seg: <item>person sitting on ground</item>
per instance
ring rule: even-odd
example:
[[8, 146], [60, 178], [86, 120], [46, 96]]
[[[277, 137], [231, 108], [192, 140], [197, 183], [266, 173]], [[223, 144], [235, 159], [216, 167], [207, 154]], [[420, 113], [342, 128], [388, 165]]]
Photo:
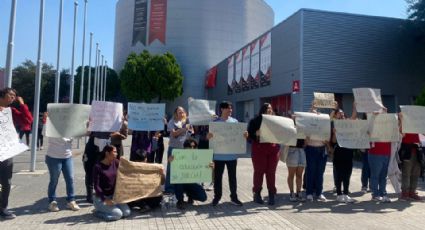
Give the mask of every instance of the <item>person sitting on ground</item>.
[[118, 220], [124, 217], [128, 217], [131, 213], [130, 209], [127, 204], [116, 204], [112, 199], [115, 190], [117, 171], [118, 171], [119, 161], [117, 158], [117, 152], [115, 147], [111, 145], [106, 145], [103, 149], [101, 153], [100, 161], [94, 166], [93, 175], [93, 179], [95, 192], [95, 196], [93, 202], [95, 209], [94, 214], [98, 217], [107, 221], [113, 221]]
[[[177, 202], [176, 207], [179, 209], [184, 209], [184, 194], [185, 192], [188, 197], [188, 202], [189, 204], [193, 204], [195, 199], [196, 200], [203, 202], [207, 200], [207, 196], [205, 191], [201, 185], [197, 183], [191, 183], [189, 184], [174, 184], [175, 195], [177, 199]], [[198, 144], [197, 144], [196, 140], [195, 140], [191, 138], [187, 138], [182, 146], [186, 149], [197, 149]], [[170, 164], [174, 159], [174, 156], [170, 156], [168, 160]], [[209, 167], [213, 168], [214, 167], [214, 163], [212, 161]]]

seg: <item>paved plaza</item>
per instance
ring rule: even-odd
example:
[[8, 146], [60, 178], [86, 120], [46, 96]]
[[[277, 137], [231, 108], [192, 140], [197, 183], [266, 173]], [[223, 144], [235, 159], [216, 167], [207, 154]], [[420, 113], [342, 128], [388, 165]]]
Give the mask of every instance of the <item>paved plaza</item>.
[[[277, 174], [277, 184], [278, 192], [276, 205], [272, 207], [253, 203], [251, 190], [252, 182], [252, 166], [251, 159], [239, 159], [237, 170], [239, 199], [245, 204], [241, 207], [233, 206], [230, 202], [227, 179], [223, 180], [224, 193], [220, 204], [215, 208], [210, 205], [214, 192], [207, 192], [209, 201], [202, 203], [197, 202], [192, 206], [187, 206], [186, 210], [182, 211], [172, 208], [164, 210], [158, 209], [144, 213], [134, 210], [129, 218], [113, 222], [105, 222], [92, 215], [93, 206], [85, 202], [84, 172], [81, 160], [84, 144], [74, 150], [75, 181], [77, 200], [81, 207], [80, 211], [74, 212], [66, 209], [65, 192], [65, 185], [62, 175], [57, 189], [60, 212], [49, 212], [47, 208], [48, 204], [47, 197], [48, 175], [47, 168], [44, 162], [45, 150], [37, 153], [36, 173], [29, 173], [30, 152], [28, 151], [14, 158], [13, 188], [10, 199], [10, 209], [17, 215], [16, 219], [7, 221], [0, 219], [0, 230], [25, 229], [77, 229], [81, 230], [86, 229], [263, 229], [385, 229], [425, 229], [425, 202], [404, 202], [398, 201], [390, 184], [388, 188], [393, 202], [389, 204], [380, 204], [370, 201], [370, 194], [364, 194], [360, 192], [360, 170], [358, 166], [354, 169], [351, 181], [351, 196], [358, 201], [353, 204], [341, 204], [336, 202], [336, 195], [332, 193], [332, 163], [327, 164], [324, 189], [328, 202], [319, 202], [293, 203], [288, 200], [288, 187], [286, 183], [287, 170], [285, 163], [279, 162]], [[420, 196], [425, 196], [425, 185], [421, 180], [419, 191]], [[126, 142], [126, 154], [128, 157], [129, 142]], [[263, 188], [263, 196], [268, 192]]]

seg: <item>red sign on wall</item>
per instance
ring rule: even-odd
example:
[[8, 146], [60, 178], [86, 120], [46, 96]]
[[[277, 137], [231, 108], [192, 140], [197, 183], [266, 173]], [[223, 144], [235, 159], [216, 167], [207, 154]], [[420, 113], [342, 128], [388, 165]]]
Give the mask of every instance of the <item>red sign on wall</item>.
[[149, 44], [150, 44], [155, 40], [157, 39], [164, 44], [165, 44], [166, 31], [167, 5], [167, 0], [152, 0], [151, 3], [149, 26]]
[[293, 93], [300, 92], [300, 81], [298, 80], [294, 80], [292, 86], [292, 91]]

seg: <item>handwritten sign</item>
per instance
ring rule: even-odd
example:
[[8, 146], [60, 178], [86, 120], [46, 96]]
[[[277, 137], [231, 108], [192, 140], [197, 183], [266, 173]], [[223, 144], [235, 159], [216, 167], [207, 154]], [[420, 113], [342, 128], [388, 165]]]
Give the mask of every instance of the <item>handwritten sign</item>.
[[305, 139], [306, 136], [309, 136], [311, 140], [326, 141], [330, 139], [330, 129], [331, 131], [330, 123], [330, 119], [329, 115], [325, 114], [320, 114], [304, 112], [295, 112], [297, 133], [297, 139]]
[[423, 106], [400, 106], [402, 114], [402, 132], [405, 133], [409, 133], [424, 134], [425, 132], [425, 107]]
[[338, 144], [341, 147], [352, 149], [366, 149], [370, 148], [370, 139], [368, 133], [368, 121], [364, 120], [334, 120], [334, 126], [336, 130], [336, 136]]
[[129, 129], [133, 130], [142, 131], [155, 131], [164, 129], [164, 123], [163, 121], [165, 113], [165, 104], [157, 104], [135, 103], [128, 103], [128, 125]]
[[55, 138], [68, 137], [66, 138], [84, 136], [87, 131], [87, 122], [88, 122], [91, 109], [91, 105], [73, 104], [69, 104], [49, 103], [47, 106], [48, 118], [46, 124], [46, 136]]
[[210, 149], [173, 149], [172, 154], [174, 156], [174, 160], [171, 163], [171, 169], [170, 180], [171, 184], [201, 183], [202, 182], [212, 182], [212, 169], [208, 166], [212, 162], [213, 156], [213, 151]]
[[0, 162], [4, 161], [17, 155], [27, 150], [29, 148], [22, 143], [20, 143], [13, 121], [12, 116], [12, 112], [10, 108], [3, 108], [0, 112]]
[[191, 97], [188, 101], [189, 113], [189, 119], [191, 124], [194, 125], [208, 125], [210, 121], [211, 122], [212, 118], [215, 113], [216, 101], [201, 100], [197, 99], [191, 99]]
[[354, 96], [356, 104], [356, 108], [357, 112], [367, 112], [365, 113], [378, 111], [384, 107], [382, 102], [380, 89], [364, 88], [354, 88], [353, 91]]
[[163, 179], [163, 166], [160, 164], [156, 164], [137, 162], [131, 162], [122, 157], [121, 156], [117, 176], [115, 190], [113, 199], [115, 203], [126, 203], [137, 200], [150, 197], [157, 197], [162, 195], [162, 190], [161, 186]]
[[90, 114], [89, 131], [106, 132], [115, 132], [120, 130], [122, 121], [123, 113], [123, 104], [119, 103], [100, 101], [93, 101], [91, 110]]
[[337, 104], [336, 100], [335, 102], [334, 94], [332, 93], [324, 93], [314, 92], [314, 98], [313, 105], [317, 108], [335, 108]]
[[209, 142], [210, 146], [214, 151], [215, 154], [246, 154], [246, 139], [243, 135], [247, 128], [247, 123], [238, 123], [216, 122], [211, 122], [209, 125], [209, 132], [213, 133], [213, 138], [211, 138]]
[[370, 136], [372, 142], [395, 142], [399, 141], [399, 135], [400, 137], [397, 116], [396, 114], [383, 114], [373, 115], [367, 116], [370, 123], [371, 123], [371, 127]]
[[294, 122], [292, 119], [284, 117], [262, 114], [262, 120], [260, 128], [260, 143], [271, 143], [288, 144], [291, 140], [296, 139], [296, 130]]

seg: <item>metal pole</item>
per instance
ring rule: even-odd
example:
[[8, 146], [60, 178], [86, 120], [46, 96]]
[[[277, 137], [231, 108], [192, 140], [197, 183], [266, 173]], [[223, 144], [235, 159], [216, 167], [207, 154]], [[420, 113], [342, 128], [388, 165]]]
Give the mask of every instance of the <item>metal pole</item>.
[[88, 0], [85, 0], [84, 9], [84, 16], [83, 29], [83, 33], [82, 52], [82, 63], [81, 68], [82, 66], [81, 73], [81, 80], [80, 89], [79, 104], [83, 104], [84, 90], [84, 82], [85, 68], [84, 64], [85, 48], [85, 42], [86, 26], [87, 8], [87, 4]]
[[76, 35], [77, 17], [77, 13], [78, 3], [76, 0], [74, 3], [74, 17], [73, 36], [72, 52], [71, 71], [70, 90], [69, 103], [73, 104], [74, 92], [74, 70], [75, 52]]
[[58, 37], [57, 58], [56, 68], [55, 83], [55, 87], [54, 102], [57, 103], [59, 102], [59, 98], [60, 80], [60, 57], [61, 39], [61, 33], [62, 23], [63, 5], [63, 0], [60, 0], [59, 15]]
[[91, 60], [92, 46], [92, 42], [93, 34], [91, 31], [90, 36], [90, 40], [89, 57], [89, 65], [88, 80], [87, 97], [87, 104], [89, 105], [91, 101], [90, 102], [91, 86]]
[[32, 128], [31, 153], [31, 162], [30, 171], [33, 172], [35, 171], [36, 154], [37, 134], [39, 118], [39, 108], [40, 96], [40, 92], [42, 73], [42, 62], [41, 57], [42, 53], [43, 33], [43, 28], [44, 6], [44, 0], [40, 0], [40, 8], [39, 29], [39, 33], [38, 52], [37, 65], [35, 83], [35, 89], [34, 106], [33, 115], [34, 119]]
[[100, 82], [99, 89], [100, 87], [99, 100], [102, 101], [103, 99], [103, 79], [104, 81], [103, 77], [104, 71], [103, 67], [104, 63], [104, 55], [101, 55], [101, 60], [100, 73], [99, 78], [100, 76]]
[[11, 11], [10, 17], [9, 32], [8, 43], [7, 52], [5, 74], [5, 80], [4, 78], [5, 87], [12, 87], [12, 71], [13, 69], [12, 64], [13, 60], [14, 42], [15, 28], [16, 10], [17, 0], [12, 0]]
[[96, 43], [96, 47], [95, 60], [95, 69], [94, 78], [93, 93], [93, 97], [92, 95], [93, 100], [96, 100], [96, 95], [97, 91], [96, 87], [97, 83], [97, 73], [98, 57], [98, 49], [99, 51], [98, 47], [99, 45], [100, 44]]
[[107, 66], [107, 62], [105, 59], [104, 72], [104, 88], [103, 92], [104, 90], [103, 100], [106, 101], [106, 88], [107, 82], [106, 84], [107, 76], [107, 69], [108, 71]]
[[98, 57], [98, 61], [97, 70], [98, 68], [96, 79], [97, 77], [96, 92], [96, 100], [99, 100], [99, 95], [100, 91], [99, 87], [100, 83], [100, 65], [101, 61], [100, 63], [101, 50], [99, 48]]

